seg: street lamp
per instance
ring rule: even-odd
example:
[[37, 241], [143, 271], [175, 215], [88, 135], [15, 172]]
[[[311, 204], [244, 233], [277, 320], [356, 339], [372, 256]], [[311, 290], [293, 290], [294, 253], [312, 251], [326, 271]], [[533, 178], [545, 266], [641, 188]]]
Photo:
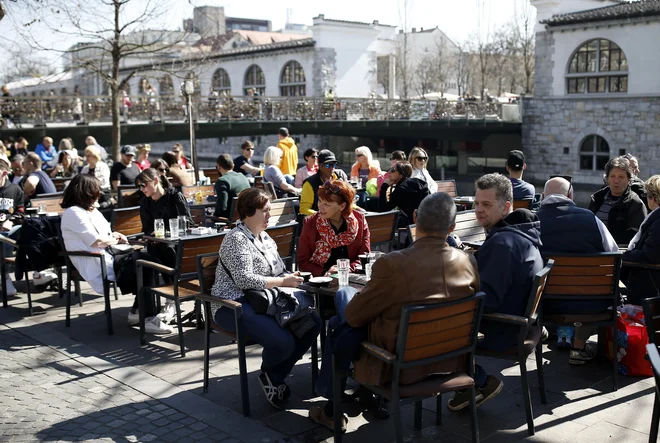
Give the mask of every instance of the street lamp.
[[181, 85], [181, 93], [184, 97], [186, 101], [187, 111], [189, 123], [189, 131], [191, 155], [195, 184], [199, 184], [199, 166], [197, 160], [195, 129], [193, 119], [193, 104], [192, 100], [195, 90], [193, 80], [186, 80]]

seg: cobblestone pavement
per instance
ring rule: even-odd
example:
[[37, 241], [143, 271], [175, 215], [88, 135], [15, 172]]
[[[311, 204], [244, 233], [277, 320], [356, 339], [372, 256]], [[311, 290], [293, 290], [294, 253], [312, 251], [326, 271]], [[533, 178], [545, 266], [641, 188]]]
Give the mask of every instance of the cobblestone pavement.
[[165, 442], [204, 441], [235, 442], [240, 441], [193, 417], [148, 396], [104, 374], [83, 365], [61, 353], [39, 343], [12, 329], [3, 328], [0, 332], [0, 390], [3, 394], [0, 398], [0, 441], [119, 441], [140, 442], [161, 441]]

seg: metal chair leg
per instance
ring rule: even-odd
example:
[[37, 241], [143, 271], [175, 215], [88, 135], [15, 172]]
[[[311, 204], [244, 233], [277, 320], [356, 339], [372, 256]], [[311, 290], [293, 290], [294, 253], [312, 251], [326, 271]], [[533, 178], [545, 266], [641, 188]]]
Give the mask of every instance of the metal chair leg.
[[540, 340], [536, 347], [535, 354], [536, 352], [537, 373], [539, 385], [539, 389], [541, 398], [541, 404], [547, 404], [547, 400], [545, 384], [544, 377], [543, 360], [542, 353], [542, 343]]
[[113, 282], [112, 284], [114, 293], [114, 297], [117, 302], [118, 299], [118, 295], [117, 284]]
[[436, 425], [439, 426], [442, 424], [442, 393], [439, 393], [436, 397]]
[[479, 433], [477, 413], [476, 400], [476, 387], [472, 386], [470, 393], [471, 393], [470, 400], [471, 423], [472, 429], [472, 439], [473, 443], [479, 443]]
[[612, 359], [613, 381], [613, 392], [618, 390], [618, 379], [617, 356], [616, 331], [616, 326], [615, 323], [612, 327], [613, 335], [611, 346], [612, 346]]
[[421, 431], [422, 425], [422, 402], [421, 400], [414, 403], [414, 430], [417, 431]]
[[312, 343], [311, 350], [311, 359], [312, 381], [312, 394], [314, 397], [316, 392], [315, 387], [318, 376], [318, 369], [319, 371], [318, 364], [318, 338], [315, 338]]
[[28, 302], [29, 312], [29, 316], [31, 316], [33, 315], [33, 311], [31, 294], [30, 285], [30, 281], [27, 277], [27, 274], [26, 277], [26, 283]]
[[333, 409], [334, 441], [336, 443], [341, 443], [343, 438], [342, 427], [343, 415], [341, 405], [341, 397], [342, 393], [341, 384], [342, 374], [338, 372], [334, 355], [333, 353], [332, 362], [332, 385]]
[[2, 262], [0, 265], [0, 271], [1, 275], [0, 278], [2, 286], [3, 306], [4, 308], [8, 308], [7, 282], [6, 279], [6, 266], [4, 263], [4, 253], [0, 258]]
[[393, 414], [393, 419], [394, 419], [396, 439], [397, 443], [403, 443], [403, 431], [401, 413], [401, 407], [400, 398], [398, 392], [398, 387], [393, 386], [393, 394], [390, 402]]
[[76, 279], [74, 281], [75, 290], [77, 298], [78, 296], [79, 306], [82, 307], [83, 305], [83, 296], [80, 287], [80, 280]]
[[[204, 354], [204, 373], [203, 392], [206, 393], [208, 392], [209, 384], [210, 350], [210, 336], [211, 334], [209, 322], [207, 319], [204, 326], [205, 333]], [[211, 310], [210, 307], [210, 303], [205, 302], [205, 310], [208, 317]]]
[[660, 406], [657, 392], [654, 397], [654, 404], [650, 431], [649, 438], [649, 443], [656, 443], [657, 441], [659, 424], [660, 422]]
[[185, 357], [185, 353], [184, 338], [182, 324], [181, 315], [181, 311], [179, 298], [175, 296], [174, 303], [175, 301], [176, 314], [177, 322], [177, 326], [179, 337], [181, 357]]
[[106, 282], [104, 285], [105, 313], [107, 319], [108, 335], [114, 335], [113, 324], [110, 297], [110, 292], [108, 283]]
[[[71, 300], [71, 291], [70, 280], [68, 286], [67, 284], [66, 297], [66, 314], [65, 323], [66, 327], [70, 327], [70, 322]], [[70, 275], [70, 273], [68, 269], [66, 274]]]
[[532, 408], [531, 403], [531, 398], [528, 380], [527, 368], [526, 367], [526, 357], [524, 351], [520, 349], [519, 354], [519, 362], [521, 373], [522, 388], [522, 392], [524, 403], [525, 411], [527, 419], [528, 428], [528, 432], [530, 436], [535, 434]]

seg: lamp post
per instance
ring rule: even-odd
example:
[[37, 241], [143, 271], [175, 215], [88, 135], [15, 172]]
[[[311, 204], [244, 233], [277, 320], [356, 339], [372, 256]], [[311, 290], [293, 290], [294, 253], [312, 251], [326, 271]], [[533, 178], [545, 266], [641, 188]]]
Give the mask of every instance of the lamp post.
[[191, 155], [195, 184], [199, 184], [199, 166], [197, 160], [196, 140], [194, 123], [193, 118], [193, 104], [194, 84], [192, 80], [186, 80], [181, 85], [181, 94], [185, 97], [186, 102], [189, 124], [189, 131]]

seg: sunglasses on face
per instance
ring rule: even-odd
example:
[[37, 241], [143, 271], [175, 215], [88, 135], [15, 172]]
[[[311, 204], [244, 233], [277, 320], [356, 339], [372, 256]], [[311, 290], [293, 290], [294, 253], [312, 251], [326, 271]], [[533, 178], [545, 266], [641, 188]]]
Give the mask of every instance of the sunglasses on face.
[[428, 157], [417, 157], [416, 161], [417, 160], [419, 161], [426, 162], [428, 159]]
[[147, 187], [153, 180], [152, 180], [148, 182], [139, 183], [138, 186], [141, 189], [143, 189]]
[[333, 169], [337, 166], [336, 165], [335, 163], [327, 163], [323, 164], [323, 167], [327, 169]]
[[312, 155], [311, 158], [317, 159], [318, 157], [318, 155]]
[[254, 151], [254, 148], [246, 148], [243, 150], [250, 151]]
[[157, 170], [162, 173], [165, 172], [167, 172], [167, 169], [165, 168], [158, 168]]
[[362, 157], [365, 155], [363, 154], [356, 154], [356, 157]]

